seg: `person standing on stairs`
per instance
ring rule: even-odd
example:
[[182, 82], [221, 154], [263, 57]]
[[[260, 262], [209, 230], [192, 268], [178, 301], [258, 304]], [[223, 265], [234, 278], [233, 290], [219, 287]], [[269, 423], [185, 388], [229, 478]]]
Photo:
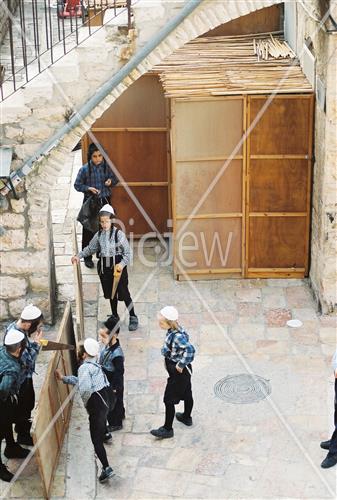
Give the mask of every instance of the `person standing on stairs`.
[[[110, 168], [102, 154], [98, 145], [91, 143], [88, 149], [88, 159], [87, 163], [83, 165], [79, 171], [74, 184], [76, 190], [84, 193], [83, 205], [87, 201], [90, 196], [98, 196], [98, 202], [97, 206], [100, 208], [105, 204], [110, 204], [111, 188], [117, 184], [118, 180], [116, 176]], [[82, 250], [87, 247], [94, 234], [95, 233], [86, 228], [84, 223], [82, 231]], [[92, 255], [88, 255], [84, 260], [86, 267], [93, 268], [94, 264], [92, 259]], [[97, 212], [92, 214], [93, 218], [97, 217]]]
[[[110, 301], [112, 315], [119, 319], [117, 309], [118, 301], [124, 301], [130, 315], [129, 322], [129, 331], [135, 331], [138, 327], [138, 318], [135, 313], [134, 306], [128, 287], [128, 277], [127, 266], [130, 262], [132, 258], [132, 250], [124, 232], [114, 226], [113, 221], [115, 217], [114, 209], [106, 203], [99, 212], [99, 217], [100, 229], [94, 236], [86, 247], [71, 259], [72, 263], [79, 262], [81, 258], [85, 259], [98, 252], [100, 256], [97, 266], [97, 270], [101, 283], [105, 299]], [[119, 280], [116, 290], [113, 286], [115, 278]]]

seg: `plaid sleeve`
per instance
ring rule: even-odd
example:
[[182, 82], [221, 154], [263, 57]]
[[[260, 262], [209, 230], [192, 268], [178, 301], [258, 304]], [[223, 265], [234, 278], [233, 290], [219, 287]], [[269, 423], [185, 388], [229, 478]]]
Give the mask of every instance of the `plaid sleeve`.
[[97, 252], [99, 249], [99, 242], [98, 231], [94, 236], [89, 243], [90, 244], [83, 249], [83, 250], [78, 253], [78, 257], [81, 258], [85, 258], [90, 256]]
[[125, 233], [122, 231], [118, 231], [118, 242], [122, 249], [122, 258], [121, 263], [125, 266], [126, 266], [131, 262], [132, 258], [132, 250], [126, 237]]
[[192, 362], [194, 358], [195, 349], [194, 348], [187, 339], [186, 336], [177, 334], [174, 341], [180, 351], [184, 351], [182, 353], [182, 359], [177, 363], [179, 367], [183, 369], [184, 367]]
[[85, 193], [87, 191], [90, 186], [89, 186], [85, 183], [87, 182], [86, 175], [86, 168], [84, 165], [79, 171], [76, 178], [74, 185], [74, 186], [77, 191]]
[[77, 385], [78, 382], [78, 378], [75, 376], [71, 375], [69, 376], [63, 376], [62, 380], [64, 384], [75, 385]]

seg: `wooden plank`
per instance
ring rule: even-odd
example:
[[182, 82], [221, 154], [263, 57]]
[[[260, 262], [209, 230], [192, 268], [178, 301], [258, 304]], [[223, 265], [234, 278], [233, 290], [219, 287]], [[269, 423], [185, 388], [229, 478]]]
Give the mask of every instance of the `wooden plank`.
[[250, 212], [248, 217], [305, 217], [307, 216], [307, 212]]
[[[74, 264], [73, 265], [74, 280], [75, 298], [76, 322], [76, 331], [77, 341], [84, 339], [84, 314], [83, 295], [82, 274], [80, 264], [79, 262]], [[76, 223], [74, 220], [72, 231], [72, 239], [73, 255], [78, 255], [78, 248], [76, 228]]]
[[247, 106], [247, 98], [245, 95], [244, 99], [243, 112], [243, 132], [244, 136], [243, 151], [242, 174], [242, 187], [241, 185], [242, 192], [242, 220], [241, 233], [242, 231], [241, 240], [242, 244], [241, 249], [241, 255], [242, 267], [241, 274], [244, 279], [245, 273], [245, 255], [246, 251], [245, 224], [246, 219], [244, 215], [246, 208], [246, 200], [247, 192], [246, 194], [247, 172], [247, 115], [248, 111]]
[[264, 271], [256, 271], [253, 269], [249, 269], [248, 272], [247, 277], [250, 278], [274, 278], [278, 279], [285, 278], [295, 278], [300, 279], [305, 277], [305, 272], [300, 270], [292, 271], [286, 271], [282, 270], [278, 271], [274, 271], [268, 268]]
[[[72, 400], [67, 401], [70, 391], [60, 382], [55, 379], [55, 370], [58, 365], [61, 356], [63, 361], [63, 366], [67, 375], [76, 373], [77, 363], [75, 351], [68, 351], [62, 355], [59, 351], [55, 351], [52, 356], [48, 366], [44, 382], [41, 391], [36, 412], [33, 419], [32, 428], [32, 434], [34, 445], [37, 447], [35, 452], [44, 489], [46, 498], [50, 498], [50, 491], [61, 451], [64, 439], [70, 420]], [[58, 333], [57, 340], [59, 342], [76, 345], [75, 335], [73, 325], [70, 303], [68, 302], [65, 308]], [[61, 408], [64, 403], [66, 406], [62, 412]]]
[[170, 133], [171, 155], [171, 189], [172, 211], [172, 228], [174, 237], [173, 240], [173, 272], [176, 280], [178, 278], [178, 274], [176, 258], [178, 245], [178, 242], [176, 237], [177, 233], [177, 215], [176, 206], [177, 202], [176, 195], [176, 185], [177, 165], [176, 158], [177, 160], [176, 149], [176, 99], [170, 99], [170, 104], [171, 128]]
[[199, 162], [220, 161], [224, 161], [229, 159], [236, 160], [241, 160], [243, 159], [243, 155], [237, 155], [231, 156], [233, 155], [221, 155], [223, 156], [209, 157], [197, 157], [183, 158], [176, 160], [176, 163], [187, 162]]
[[126, 187], [124, 186], [134, 187], [149, 186], [147, 187], [154, 186], [159, 187], [168, 186], [168, 182], [120, 182], [119, 184], [115, 186], [115, 189], [122, 188]]
[[202, 274], [197, 274], [197, 275], [186, 272], [185, 274], [179, 274], [175, 276], [175, 279], [179, 281], [201, 281], [205, 280], [209, 281], [210, 280], [233, 279], [240, 279], [241, 277], [241, 268], [238, 272], [234, 271], [233, 273], [225, 273], [227, 272], [212, 274], [208, 273]]
[[225, 218], [242, 217], [243, 215], [244, 214], [237, 212], [239, 213], [226, 213], [200, 214], [191, 216], [185, 215], [177, 215], [176, 218], [178, 220], [185, 220], [204, 219], [215, 219], [219, 218], [220, 219]]
[[90, 130], [94, 133], [97, 132], [167, 132], [167, 128], [165, 127], [94, 127]]
[[261, 159], [266, 160], [271, 159], [269, 160], [286, 159], [296, 159], [300, 160], [303, 159], [307, 160], [308, 159], [308, 155], [306, 154], [302, 155], [282, 154], [280, 155], [252, 155], [250, 156], [251, 160]]
[[308, 149], [309, 157], [307, 167], [307, 191], [306, 195], [307, 207], [307, 215], [305, 235], [305, 276], [308, 276], [309, 270], [309, 263], [310, 241], [310, 235], [311, 213], [311, 195], [312, 177], [312, 173], [314, 162], [312, 157], [313, 151], [314, 127], [314, 107], [315, 99], [313, 94], [310, 100], [310, 105], [308, 129]]
[[[245, 244], [245, 253], [243, 265], [244, 269], [244, 277], [248, 276], [249, 249], [249, 216], [250, 206], [249, 208], [250, 201], [249, 197], [250, 185], [250, 157], [251, 153], [250, 148], [250, 134], [245, 138], [246, 158], [246, 164], [245, 169], [246, 173], [245, 184], [245, 207], [244, 214], [245, 212], [244, 224], [245, 228], [244, 232]], [[251, 97], [246, 97], [246, 103], [247, 108], [246, 123], [247, 131], [251, 124]]]

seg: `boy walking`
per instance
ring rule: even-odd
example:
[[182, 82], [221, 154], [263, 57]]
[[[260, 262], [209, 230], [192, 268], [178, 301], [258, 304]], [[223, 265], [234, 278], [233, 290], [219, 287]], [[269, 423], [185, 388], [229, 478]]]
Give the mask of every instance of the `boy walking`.
[[169, 376], [167, 382], [164, 395], [165, 413], [165, 424], [161, 427], [150, 431], [153, 436], [162, 439], [173, 437], [174, 433], [172, 426], [175, 414], [175, 405], [184, 400], [184, 413], [176, 413], [177, 420], [188, 426], [192, 426], [192, 419], [191, 414], [193, 406], [193, 401], [191, 381], [192, 369], [191, 364], [194, 358], [195, 349], [189, 340], [188, 334], [178, 323], [178, 312], [176, 308], [172, 306], [167, 306], [160, 310], [158, 319], [160, 328], [167, 330], [165, 341], [163, 346], [161, 352], [165, 359], [165, 366]]

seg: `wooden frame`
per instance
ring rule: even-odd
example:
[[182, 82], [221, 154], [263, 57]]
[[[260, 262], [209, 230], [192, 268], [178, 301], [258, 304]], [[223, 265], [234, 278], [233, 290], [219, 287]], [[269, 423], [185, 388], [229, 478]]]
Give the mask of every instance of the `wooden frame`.
[[[62, 371], [67, 375], [75, 374], [77, 366], [76, 351], [56, 351], [54, 352], [48, 365], [47, 371], [38, 402], [37, 411], [33, 419], [32, 430], [32, 436], [34, 444], [36, 457], [43, 486], [45, 498], [50, 498], [50, 492], [62, 447], [65, 436], [67, 432], [70, 420], [72, 403], [71, 391], [69, 387], [56, 380], [55, 373], [56, 368], [60, 367], [60, 361], [62, 366]], [[65, 308], [61, 323], [58, 332], [57, 341], [77, 346], [74, 328], [70, 303], [68, 302]]]

